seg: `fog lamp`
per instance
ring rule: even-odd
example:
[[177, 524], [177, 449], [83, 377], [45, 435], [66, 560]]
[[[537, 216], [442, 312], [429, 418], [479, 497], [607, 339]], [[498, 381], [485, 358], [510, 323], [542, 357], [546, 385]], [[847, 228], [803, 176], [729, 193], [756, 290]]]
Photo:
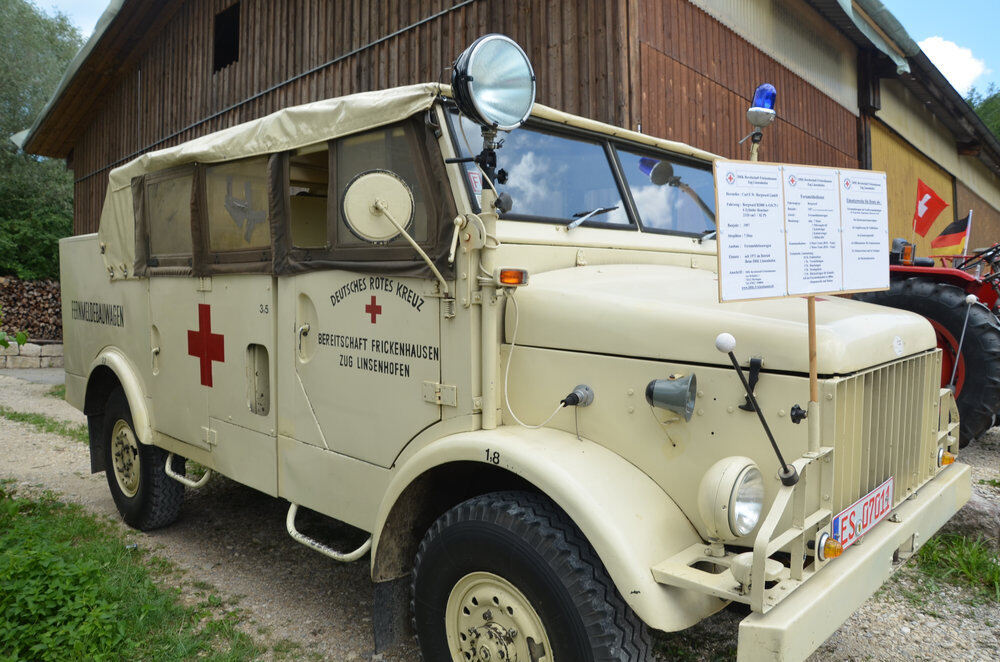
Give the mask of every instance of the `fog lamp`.
[[938, 468], [953, 464], [957, 458], [956, 454], [947, 451], [942, 448], [938, 450], [937, 461]]
[[817, 556], [820, 561], [824, 561], [839, 557], [844, 551], [841, 543], [836, 539], [825, 532], [820, 535], [817, 547]]
[[710, 538], [716, 540], [725, 540], [747, 535], [756, 528], [762, 512], [764, 497], [764, 481], [758, 467], [749, 458], [737, 456], [720, 460], [707, 471], [699, 486], [699, 510]]
[[453, 66], [452, 77], [453, 94], [461, 112], [474, 121], [486, 127], [507, 131], [517, 128], [527, 119], [535, 99], [535, 77], [530, 61], [521, 47], [508, 37], [498, 34], [488, 34], [474, 41], [458, 58]]

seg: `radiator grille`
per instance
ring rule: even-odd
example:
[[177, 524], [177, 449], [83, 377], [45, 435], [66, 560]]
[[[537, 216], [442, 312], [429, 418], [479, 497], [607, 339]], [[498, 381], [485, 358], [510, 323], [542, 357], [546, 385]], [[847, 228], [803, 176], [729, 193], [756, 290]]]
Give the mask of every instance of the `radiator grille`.
[[940, 373], [939, 352], [935, 350], [853, 375], [835, 382], [836, 430], [834, 460], [834, 514], [839, 512], [890, 477], [894, 477], [894, 505], [899, 503], [930, 477], [935, 468], [927, 460], [933, 457], [937, 424], [936, 406], [939, 395]]

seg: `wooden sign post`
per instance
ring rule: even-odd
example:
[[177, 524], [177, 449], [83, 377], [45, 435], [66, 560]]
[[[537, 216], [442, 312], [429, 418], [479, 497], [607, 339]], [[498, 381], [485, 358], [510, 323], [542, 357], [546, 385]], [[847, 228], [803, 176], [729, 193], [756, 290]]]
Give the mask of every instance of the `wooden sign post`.
[[804, 296], [807, 302], [809, 377], [809, 450], [819, 450], [819, 401], [816, 296], [889, 289], [888, 217], [885, 174], [873, 171], [739, 161], [716, 160], [715, 167], [719, 284], [720, 302]]

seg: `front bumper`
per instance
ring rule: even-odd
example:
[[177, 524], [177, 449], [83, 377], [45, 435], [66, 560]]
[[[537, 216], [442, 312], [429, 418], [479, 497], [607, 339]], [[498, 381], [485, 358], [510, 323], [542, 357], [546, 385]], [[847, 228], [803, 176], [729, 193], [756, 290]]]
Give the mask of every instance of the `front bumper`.
[[957, 462], [942, 471], [894, 509], [892, 516], [879, 524], [838, 558], [831, 561], [790, 595], [765, 613], [753, 613], [739, 624], [738, 662], [767, 662], [803, 660], [834, 632], [867, 599], [885, 582], [894, 571], [969, 500], [971, 493], [971, 471], [969, 466]]

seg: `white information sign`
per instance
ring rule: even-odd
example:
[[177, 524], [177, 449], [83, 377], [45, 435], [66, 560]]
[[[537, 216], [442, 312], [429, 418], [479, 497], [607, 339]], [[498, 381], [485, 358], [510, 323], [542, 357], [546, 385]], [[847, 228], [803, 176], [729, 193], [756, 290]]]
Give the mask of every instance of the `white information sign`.
[[[718, 244], [720, 258], [720, 284], [723, 300], [778, 297], [787, 295], [784, 230], [783, 195], [780, 174], [772, 165], [740, 162], [716, 162], [726, 167], [716, 173]], [[724, 276], [721, 269], [726, 269]]]
[[785, 217], [787, 241], [788, 291], [791, 295], [805, 295], [840, 290], [843, 286], [840, 267], [841, 256], [840, 200], [838, 190], [838, 174], [836, 170], [822, 168], [785, 166], [783, 170], [783, 182], [785, 197]]
[[715, 162], [716, 204], [720, 301], [729, 301], [887, 289], [889, 282], [888, 253], [888, 215], [885, 174], [871, 171], [719, 160]]
[[888, 252], [888, 210], [886, 198], [886, 173], [865, 171], [840, 171], [840, 195], [842, 212], [844, 255], [843, 266], [845, 290], [884, 289], [889, 287]]

